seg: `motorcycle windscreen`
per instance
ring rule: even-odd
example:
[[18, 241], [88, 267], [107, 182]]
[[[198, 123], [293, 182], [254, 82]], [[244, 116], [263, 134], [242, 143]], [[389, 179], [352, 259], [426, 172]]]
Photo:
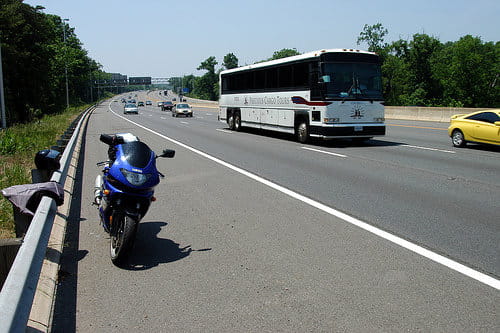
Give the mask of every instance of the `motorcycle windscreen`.
[[122, 150], [123, 154], [122, 158], [126, 160], [132, 167], [141, 168], [145, 168], [150, 162], [153, 157], [153, 153], [149, 147], [145, 143], [138, 141], [133, 142], [129, 142], [121, 145]]

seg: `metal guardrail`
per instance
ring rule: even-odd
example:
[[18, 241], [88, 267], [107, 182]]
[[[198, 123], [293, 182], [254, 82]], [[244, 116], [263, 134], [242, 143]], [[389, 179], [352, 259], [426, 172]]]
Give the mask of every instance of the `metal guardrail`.
[[[0, 332], [25, 332], [35, 294], [52, 227], [57, 210], [55, 202], [52, 198], [45, 196], [41, 200], [13, 264], [0, 294]], [[64, 186], [70, 163], [82, 125], [88, 114], [95, 107], [91, 107], [86, 110], [76, 126], [75, 130], [62, 155], [60, 161], [61, 168], [53, 173], [50, 181], [55, 181]]]

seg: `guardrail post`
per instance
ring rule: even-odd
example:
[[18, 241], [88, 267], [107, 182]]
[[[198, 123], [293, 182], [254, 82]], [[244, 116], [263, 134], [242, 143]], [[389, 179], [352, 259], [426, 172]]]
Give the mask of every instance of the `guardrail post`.
[[13, 215], [15, 226], [15, 231], [16, 237], [24, 237], [24, 236], [27, 232], [32, 220], [33, 216], [21, 212], [19, 208], [14, 205], [13, 206]]
[[20, 247], [22, 243], [22, 238], [15, 238], [11, 239], [0, 239], [0, 291], [6, 279]]

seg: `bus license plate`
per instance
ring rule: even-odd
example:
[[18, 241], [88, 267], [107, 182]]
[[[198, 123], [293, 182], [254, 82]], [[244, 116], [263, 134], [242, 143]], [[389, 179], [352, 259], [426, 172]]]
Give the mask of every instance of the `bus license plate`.
[[359, 132], [359, 131], [363, 131], [363, 126], [355, 126], [354, 129], [354, 131]]

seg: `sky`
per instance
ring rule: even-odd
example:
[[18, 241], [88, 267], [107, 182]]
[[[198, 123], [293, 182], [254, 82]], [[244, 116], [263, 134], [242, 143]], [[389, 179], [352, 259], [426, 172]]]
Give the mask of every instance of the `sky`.
[[442, 42], [456, 41], [467, 34], [481, 38], [484, 42], [500, 40], [500, 0], [386, 0], [378, 1], [301, 0], [192, 0], [186, 1], [154, 0], [26, 0], [24, 2], [33, 6], [42, 5], [44, 13], [57, 15], [68, 20], [90, 57], [102, 65], [104, 71], [131, 76], [148, 76], [159, 78], [187, 75], [203, 75], [204, 71], [198, 71], [197, 67], [210, 56], [215, 57], [220, 67], [226, 54], [232, 53], [238, 58], [240, 66], [254, 63], [271, 57], [275, 51], [285, 48], [294, 48], [301, 53], [322, 49], [339, 48], [367, 49], [367, 44], [357, 45], [356, 41], [365, 24], [370, 25], [381, 23], [389, 32], [384, 41], [389, 43], [399, 39], [410, 40], [415, 33], [424, 33], [437, 38]]

